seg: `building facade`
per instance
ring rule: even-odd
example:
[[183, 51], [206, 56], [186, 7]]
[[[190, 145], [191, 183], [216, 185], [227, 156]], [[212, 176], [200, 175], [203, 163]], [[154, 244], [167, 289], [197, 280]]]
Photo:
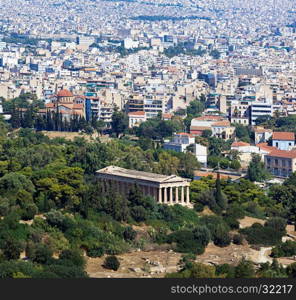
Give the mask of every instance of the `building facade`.
[[272, 136], [272, 146], [277, 148], [280, 150], [288, 150], [288, 151], [295, 147], [295, 134], [292, 132], [274, 132]]
[[296, 151], [274, 150], [269, 153], [270, 154], [265, 155], [265, 159], [264, 161], [266, 169], [272, 174], [277, 177], [289, 177], [292, 173], [296, 171]]
[[114, 166], [109, 166], [96, 172], [96, 176], [101, 183], [104, 191], [107, 191], [115, 188], [119, 193], [127, 195], [132, 188], [137, 185], [145, 196], [151, 196], [157, 202], [161, 204], [173, 205], [178, 204], [183, 206], [192, 207], [190, 200], [190, 179], [186, 179], [175, 175], [164, 175], [127, 169]]

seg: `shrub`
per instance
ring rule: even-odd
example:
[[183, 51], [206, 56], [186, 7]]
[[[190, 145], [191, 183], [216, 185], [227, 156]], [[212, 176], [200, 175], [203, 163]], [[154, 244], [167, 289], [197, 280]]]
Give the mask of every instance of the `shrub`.
[[231, 244], [231, 239], [229, 233], [226, 228], [222, 224], [218, 225], [213, 234], [213, 240], [214, 244], [221, 247], [225, 247]]
[[248, 261], [244, 259], [243, 258], [235, 268], [235, 278], [251, 278], [255, 276], [255, 272], [254, 265], [251, 261]]
[[107, 256], [104, 262], [104, 266], [105, 268], [110, 269], [116, 271], [119, 269], [120, 265], [120, 263], [116, 256], [112, 255], [111, 256]]
[[50, 274], [54, 274], [59, 278], [71, 278], [69, 279], [76, 278], [86, 278], [88, 277], [87, 273], [80, 268], [81, 267], [73, 266], [69, 266], [54, 264], [55, 265], [50, 265], [45, 268], [45, 272], [50, 272]]
[[137, 234], [138, 233], [134, 230], [133, 229], [131, 226], [127, 226], [129, 227], [126, 227], [123, 233], [124, 239], [127, 241], [131, 241], [135, 239]]
[[239, 205], [236, 203], [233, 204], [228, 208], [226, 212], [226, 216], [233, 217], [231, 218], [238, 219], [242, 219], [245, 215], [244, 209]]
[[183, 253], [196, 253], [201, 254], [203, 252], [201, 248], [204, 248], [195, 241], [193, 232], [189, 230], [180, 230], [171, 234], [168, 238], [168, 242], [172, 243], [174, 242], [177, 244], [176, 251]]
[[224, 221], [225, 219], [225, 221], [231, 229], [238, 229], [239, 227], [239, 223], [234, 217], [228, 216], [226, 217], [225, 217]]
[[12, 260], [19, 259], [21, 253], [24, 249], [24, 247], [23, 243], [18, 240], [12, 238], [8, 238], [4, 243], [4, 245], [2, 249], [3, 251], [3, 253], [7, 260]]
[[200, 263], [192, 263], [189, 267], [188, 269], [184, 269], [177, 273], [173, 273], [169, 274], [166, 275], [166, 278], [216, 278], [216, 273], [215, 275], [216, 270], [214, 266], [210, 266]]
[[256, 223], [249, 227], [240, 230], [241, 233], [246, 236], [247, 241], [251, 244], [258, 245], [270, 246], [275, 245], [281, 242], [281, 239], [283, 235], [283, 232], [279, 232], [275, 231], [272, 227], [268, 226], [264, 226], [258, 223]]
[[29, 253], [29, 259], [30, 259], [34, 262], [42, 264], [46, 264], [50, 262], [53, 254], [52, 250], [47, 246], [43, 244], [36, 244], [38, 245], [34, 245], [34, 246]]
[[281, 257], [289, 257], [295, 255], [296, 255], [296, 242], [294, 241], [287, 241], [284, 243], [282, 243], [273, 248], [272, 251], [271, 256], [276, 258]]
[[197, 226], [193, 231], [187, 230], [180, 230], [173, 233], [169, 236], [168, 241], [168, 242], [172, 243], [173, 242], [177, 243], [177, 246], [176, 251], [184, 253], [188, 253], [201, 254], [203, 253], [205, 248], [209, 242], [210, 240], [210, 235], [211, 237], [209, 230], [204, 226]]
[[198, 212], [202, 212], [204, 208], [204, 205], [198, 202], [194, 204], [194, 210]]
[[38, 213], [38, 209], [36, 205], [33, 203], [28, 203], [23, 206], [22, 215], [22, 219], [25, 220], [29, 220], [33, 219], [36, 214]]
[[67, 262], [71, 263], [73, 265], [78, 266], [82, 268], [85, 266], [85, 262], [86, 263], [81, 251], [76, 249], [68, 249], [62, 251], [59, 257], [59, 261], [65, 264]]
[[201, 245], [202, 247], [206, 247], [208, 244], [210, 240], [211, 236], [210, 232], [206, 226], [198, 226], [193, 230], [193, 234], [195, 241]]
[[104, 255], [104, 248], [102, 247], [93, 247], [95, 248], [91, 248], [87, 250], [87, 254], [88, 256], [93, 258], [98, 257], [100, 257]]
[[0, 198], [0, 216], [6, 216], [9, 212], [10, 208], [10, 204], [8, 199], [4, 198]]
[[131, 215], [136, 222], [141, 222], [146, 220], [147, 218], [147, 212], [145, 208], [141, 206], [136, 206], [131, 209]]
[[286, 225], [287, 223], [285, 219], [278, 217], [273, 217], [275, 218], [270, 218], [270, 219], [266, 221], [265, 226], [268, 227], [272, 228], [274, 231], [279, 232], [283, 232], [283, 234], [286, 233]]
[[235, 276], [235, 267], [228, 264], [224, 264], [216, 266], [216, 274], [219, 276], [221, 276], [222, 274], [223, 278], [226, 274], [226, 278], [234, 278]]
[[242, 245], [243, 241], [243, 236], [239, 234], [237, 234], [233, 236], [233, 243], [237, 245]]
[[34, 277], [36, 269], [33, 264], [34, 263], [21, 261], [12, 260], [10, 261], [6, 261], [0, 264], [0, 278], [13, 278], [13, 276], [19, 272], [25, 275], [25, 276]]

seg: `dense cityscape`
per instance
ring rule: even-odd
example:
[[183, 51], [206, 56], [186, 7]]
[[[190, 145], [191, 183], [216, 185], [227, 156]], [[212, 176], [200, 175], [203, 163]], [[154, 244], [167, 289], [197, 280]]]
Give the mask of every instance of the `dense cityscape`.
[[296, 271], [296, 15], [295, 0], [260, 0], [254, 1], [232, 0], [85, 0], [8, 0], [1, 1], [0, 22], [0, 278], [67, 278], [102, 277], [235, 278], [296, 278]]

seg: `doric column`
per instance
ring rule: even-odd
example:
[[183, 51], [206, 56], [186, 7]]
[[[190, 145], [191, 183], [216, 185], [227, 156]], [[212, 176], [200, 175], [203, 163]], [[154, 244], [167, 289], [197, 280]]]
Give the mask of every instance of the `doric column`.
[[162, 191], [161, 187], [159, 187], [158, 192], [158, 202], [161, 203], [162, 203]]
[[181, 203], [184, 203], [184, 186], [182, 186], [181, 189]]
[[186, 189], [186, 203], [189, 204], [190, 202], [190, 193], [189, 186], [187, 186]]
[[173, 204], [173, 187], [169, 187], [170, 194], [169, 199], [170, 204]]
[[154, 187], [150, 186], [149, 189], [149, 195], [152, 197], [154, 197]]
[[178, 198], [178, 188], [176, 185], [175, 190], [175, 203], [178, 203], [179, 199]]
[[165, 203], [169, 202], [167, 200], [167, 187], [164, 187], [164, 203]]

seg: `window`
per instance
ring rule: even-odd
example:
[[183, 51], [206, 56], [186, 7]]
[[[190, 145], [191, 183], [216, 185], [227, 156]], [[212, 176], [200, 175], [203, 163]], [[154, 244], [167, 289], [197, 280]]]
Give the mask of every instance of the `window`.
[[275, 159], [275, 165], [278, 165], [278, 159]]

